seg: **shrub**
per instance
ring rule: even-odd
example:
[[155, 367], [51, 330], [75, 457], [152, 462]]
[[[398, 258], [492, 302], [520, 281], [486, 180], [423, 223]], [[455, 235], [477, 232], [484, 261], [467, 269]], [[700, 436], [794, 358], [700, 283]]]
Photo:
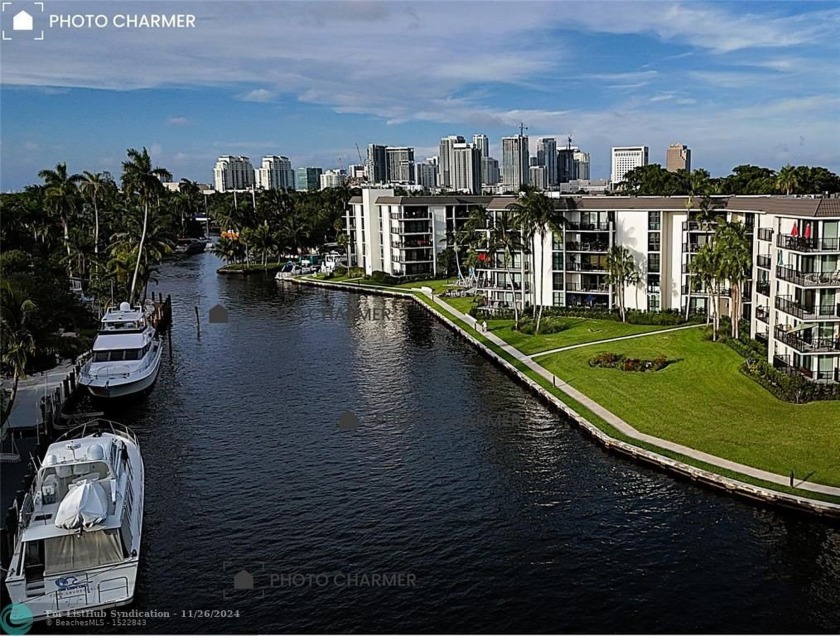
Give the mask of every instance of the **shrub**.
[[663, 355], [658, 355], [660, 356], [655, 357], [653, 361], [653, 366], [654, 370], [660, 370], [666, 367], [669, 363], [667, 357]]
[[365, 278], [375, 284], [380, 284], [387, 285], [396, 283], [398, 281], [396, 279], [385, 272], [377, 270], [372, 272], [370, 276]]
[[364, 268], [358, 267], [351, 267], [349, 270], [349, 276], [353, 278], [360, 278], [365, 276]]
[[663, 369], [671, 363], [664, 355], [660, 355], [652, 360], [645, 360], [634, 358], [627, 358], [621, 354], [610, 352], [603, 352], [596, 355], [588, 361], [591, 367], [614, 368], [625, 371], [636, 371], [640, 372], [653, 371], [657, 371]]

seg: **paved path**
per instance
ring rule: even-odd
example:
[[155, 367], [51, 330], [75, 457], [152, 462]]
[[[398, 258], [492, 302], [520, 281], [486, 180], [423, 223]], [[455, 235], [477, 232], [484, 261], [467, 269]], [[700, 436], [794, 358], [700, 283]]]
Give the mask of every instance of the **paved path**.
[[[779, 485], [790, 486], [790, 477], [780, 475], [738, 463], [660, 438], [640, 432], [629, 424], [544, 368], [527, 355], [507, 343], [492, 332], [475, 331], [480, 334], [548, 381], [555, 387], [591, 411], [630, 438], [648, 443], [683, 455], [708, 464]], [[831, 486], [800, 481], [794, 481], [794, 486], [801, 489], [828, 495], [840, 497], [840, 488]], [[428, 297], [454, 315], [476, 330], [476, 320], [464, 314], [433, 295], [425, 292]], [[662, 330], [625, 337], [587, 343], [577, 346], [585, 346], [629, 338], [661, 334]], [[538, 354], [545, 355], [558, 350]], [[561, 350], [575, 347], [571, 346]]]
[[[74, 367], [73, 362], [64, 362], [58, 366], [41, 374], [35, 374], [27, 377], [19, 382], [17, 395], [7, 423], [12, 430], [33, 427], [41, 422], [40, 401], [42, 397], [53, 392], [55, 388], [61, 385], [63, 380]], [[11, 391], [12, 380], [4, 380], [4, 387]]]

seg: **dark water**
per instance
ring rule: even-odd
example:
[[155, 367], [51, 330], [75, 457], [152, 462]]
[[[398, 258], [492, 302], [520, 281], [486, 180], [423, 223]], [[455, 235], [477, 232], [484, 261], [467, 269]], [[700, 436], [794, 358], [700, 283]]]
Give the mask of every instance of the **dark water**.
[[[277, 284], [272, 280], [222, 278], [215, 275], [216, 259], [208, 253], [165, 267], [158, 288], [175, 298], [172, 353], [150, 398], [117, 416], [140, 434], [147, 473], [143, 556], [136, 609], [170, 613], [117, 632], [840, 632], [840, 530], [822, 522], [761, 509], [607, 455], [566, 425], [489, 362], [415, 306], [400, 301]], [[381, 587], [349, 586], [347, 575], [404, 574]], [[207, 324], [206, 311], [219, 301], [230, 310], [229, 324]], [[254, 590], [234, 590], [234, 574], [245, 568], [254, 574]], [[239, 618], [189, 618], [197, 610], [239, 611]], [[337, 422], [345, 410], [361, 420], [357, 430], [340, 432]], [[371, 308], [390, 310], [386, 320], [360, 319]], [[202, 311], [201, 337], [196, 336], [194, 305]]]

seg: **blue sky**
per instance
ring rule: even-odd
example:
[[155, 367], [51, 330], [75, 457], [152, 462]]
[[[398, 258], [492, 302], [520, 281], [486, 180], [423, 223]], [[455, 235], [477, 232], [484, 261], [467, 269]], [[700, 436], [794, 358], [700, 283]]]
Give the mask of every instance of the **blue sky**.
[[[416, 2], [156, 1], [85, 2], [45, 0], [45, 14], [28, 1], [15, 2], [2, 15], [4, 33], [10, 33], [12, 9], [31, 8], [38, 29], [46, 25], [44, 41], [31, 41], [25, 31], [2, 43], [0, 62], [0, 186], [4, 191], [38, 181], [36, 172], [64, 160], [72, 172], [109, 170], [118, 176], [126, 148], [147, 146], [155, 162], [181, 177], [210, 183], [214, 161], [219, 154], [246, 154], [257, 164], [264, 153], [288, 155], [294, 166], [317, 165], [327, 169], [358, 162], [355, 143], [364, 151], [368, 143], [415, 146], [418, 161], [435, 154], [442, 135], [486, 133], [498, 159], [501, 136], [515, 134], [524, 121], [533, 147], [540, 136], [574, 137], [574, 143], [592, 154], [592, 178], [608, 178], [611, 145], [647, 144], [652, 162], [664, 163], [666, 145], [679, 141], [693, 148], [693, 164], [721, 176], [743, 162], [778, 168], [786, 163], [820, 165], [840, 173], [840, 5], [836, 2], [586, 2], [480, 1]], [[196, 15], [195, 29], [49, 29], [50, 14], [189, 13]]]

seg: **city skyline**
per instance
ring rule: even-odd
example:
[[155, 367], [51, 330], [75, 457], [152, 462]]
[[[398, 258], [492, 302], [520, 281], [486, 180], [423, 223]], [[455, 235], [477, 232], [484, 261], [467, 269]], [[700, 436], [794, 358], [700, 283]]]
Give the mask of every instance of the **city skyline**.
[[[778, 169], [785, 164], [821, 165], [840, 172], [836, 115], [840, 100], [835, 63], [838, 46], [830, 37], [840, 23], [840, 10], [826, 3], [774, 3], [755, 16], [749, 4], [609, 3], [610, 21], [603, 21], [604, 7], [586, 5], [568, 13], [557, 3], [488, 4], [477, 23], [470, 3], [240, 3], [170, 2], [165, 10], [195, 13], [196, 27], [188, 30], [49, 30], [43, 42], [3, 42], [2, 83], [2, 190], [38, 183], [37, 172], [65, 160], [72, 172], [108, 170], [118, 175], [126, 148], [147, 146], [156, 164], [167, 167], [175, 176], [208, 183], [219, 155], [288, 156], [294, 166], [319, 166], [326, 170], [359, 163], [356, 143], [364, 154], [369, 144], [414, 148], [417, 164], [437, 154], [441, 137], [488, 135], [490, 157], [502, 159], [501, 138], [517, 134], [520, 121], [526, 125], [532, 155], [540, 138], [572, 139], [591, 156], [591, 179], [609, 178], [611, 146], [647, 145], [651, 162], [665, 165], [667, 148], [677, 138], [692, 149], [692, 166], [722, 177], [738, 164], [751, 163]], [[116, 4], [64, 3], [79, 13], [103, 13]], [[415, 61], [431, 51], [446, 51], [439, 64], [418, 65]], [[143, 7], [162, 9], [162, 2], [144, 2]]]

